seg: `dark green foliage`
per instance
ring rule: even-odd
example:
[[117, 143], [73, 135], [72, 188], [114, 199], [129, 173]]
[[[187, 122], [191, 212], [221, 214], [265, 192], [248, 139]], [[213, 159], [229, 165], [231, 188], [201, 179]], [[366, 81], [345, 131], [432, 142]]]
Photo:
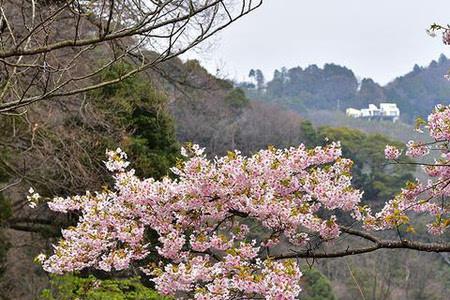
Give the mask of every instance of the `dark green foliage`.
[[239, 109], [245, 107], [249, 104], [249, 100], [246, 96], [245, 92], [240, 88], [234, 88], [227, 94], [225, 98], [225, 102], [231, 107], [235, 109]]
[[[138, 174], [144, 176], [160, 177], [168, 175], [168, 171], [175, 163], [179, 148], [176, 137], [173, 120], [167, 111], [166, 102], [166, 97], [155, 89], [148, 80], [138, 76], [128, 78], [121, 83], [100, 89], [91, 95], [99, 109], [103, 111], [112, 122], [126, 130], [128, 134], [122, 142], [123, 148], [129, 155]], [[129, 68], [126, 64], [107, 71], [103, 76], [103, 80], [119, 76]]]
[[134, 164], [139, 167], [141, 175], [160, 177], [168, 174], [169, 168], [173, 166], [179, 151], [172, 120], [167, 113], [160, 113], [155, 109], [147, 109], [143, 107], [139, 107], [134, 110], [130, 122], [130, 126], [135, 130], [131, 138], [129, 147], [131, 156], [135, 158]]
[[314, 134], [307, 123], [303, 123], [303, 127], [307, 129], [309, 140], [312, 140], [308, 144], [312, 145], [319, 144], [324, 145], [334, 141], [340, 141], [342, 146], [343, 157], [352, 159], [354, 163], [352, 171], [354, 185], [364, 191], [363, 201], [375, 201], [381, 204], [389, 199], [404, 186], [407, 181], [413, 180], [413, 174], [416, 168], [411, 165], [392, 165], [384, 158], [384, 149], [387, 144], [394, 145], [399, 147], [403, 146], [400, 142], [394, 141], [380, 134], [367, 134], [355, 129], [345, 128], [319, 127]]
[[329, 280], [315, 268], [312, 268], [303, 272], [303, 278], [302, 276], [303, 286], [302, 284], [303, 290], [301, 295], [301, 299], [306, 300], [335, 300], [336, 298], [333, 292], [331, 284]]
[[39, 300], [73, 300], [77, 299], [88, 300], [166, 300], [170, 299], [159, 295], [154, 291], [143, 286], [140, 282], [138, 278], [134, 278], [125, 280], [97, 280], [94, 276], [90, 276], [87, 278], [83, 278], [71, 275], [67, 275], [63, 276], [52, 276], [51, 287], [42, 291]]
[[307, 146], [312, 147], [318, 145], [320, 141], [319, 141], [316, 130], [313, 125], [310, 121], [306, 120], [301, 122], [300, 126], [303, 136], [305, 140], [304, 142]]
[[357, 94], [356, 99], [353, 105], [359, 108], [367, 107], [371, 104], [379, 105], [380, 102], [388, 102], [387, 97], [383, 88], [378, 84], [371, 79], [364, 78], [361, 82], [360, 88]]
[[428, 115], [433, 107], [437, 104], [450, 104], [450, 82], [443, 77], [449, 72], [450, 66], [450, 61], [442, 54], [437, 63], [435, 60], [428, 67], [423, 68], [416, 65], [412, 71], [405, 75], [397, 78], [385, 87], [386, 95], [391, 99], [397, 99], [400, 110], [407, 115], [408, 122], [413, 122], [417, 116], [424, 117]]
[[[363, 108], [372, 103], [377, 105], [381, 102], [395, 102], [399, 106], [402, 120], [412, 123], [417, 116], [425, 117], [436, 104], [450, 104], [450, 82], [443, 77], [450, 71], [450, 61], [442, 54], [438, 61], [432, 61], [428, 67], [422, 67], [415, 65], [412, 71], [405, 75], [397, 78], [385, 86], [381, 86], [369, 78], [363, 79], [358, 85], [358, 80], [352, 71], [344, 67], [333, 64], [326, 64], [323, 69], [315, 65], [311, 65], [304, 69], [298, 67], [287, 69], [275, 70], [273, 79], [267, 83], [266, 93], [255, 93], [254, 89], [244, 84], [240, 85], [252, 99], [263, 100], [280, 104], [302, 113], [319, 109], [344, 111], [347, 107]], [[251, 75], [256, 76], [256, 70]]]
[[323, 69], [316, 66], [312, 65], [303, 70], [299, 67], [293, 68], [288, 70], [284, 68], [280, 71], [276, 70], [274, 74], [274, 79], [267, 84], [267, 96], [281, 101], [280, 99], [297, 99], [309, 109], [336, 109], [339, 105], [343, 105], [355, 97], [358, 85], [357, 79], [351, 70], [334, 64], [326, 64]]
[[287, 73], [287, 69], [282, 67], [281, 71], [277, 70], [274, 71], [274, 73], [272, 81], [268, 82], [267, 85], [267, 93], [269, 98], [282, 97], [284, 92], [284, 88], [288, 80]]

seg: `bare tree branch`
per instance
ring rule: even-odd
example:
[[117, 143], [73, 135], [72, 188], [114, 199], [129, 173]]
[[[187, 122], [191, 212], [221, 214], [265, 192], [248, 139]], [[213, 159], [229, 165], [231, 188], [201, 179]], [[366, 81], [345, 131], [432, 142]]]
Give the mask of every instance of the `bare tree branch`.
[[333, 258], [350, 256], [372, 252], [382, 249], [406, 249], [424, 252], [432, 252], [439, 253], [450, 252], [450, 243], [429, 243], [407, 240], [408, 239], [399, 240], [381, 239], [370, 233], [346, 227], [341, 227], [342, 231], [350, 235], [362, 238], [363, 239], [372, 243], [372, 245], [358, 248], [351, 248], [330, 252], [313, 250], [309, 249], [304, 251], [291, 251], [291, 253], [278, 255], [274, 257], [275, 260], [279, 260], [293, 258]]
[[[5, 32], [0, 35], [0, 113], [15, 112], [33, 103], [54, 98], [62, 99], [117, 83], [146, 69], [155, 68], [160, 64], [182, 54], [198, 45], [232, 23], [261, 6], [263, 0], [200, 0], [196, 1], [184, 0], [147, 1], [121, 0], [100, 0], [96, 1], [72, 0], [49, 2], [22, 2], [18, 0], [2, 0], [0, 4], [0, 14], [5, 25]], [[122, 63], [129, 63], [134, 67], [126, 73], [112, 79], [102, 80], [98, 76], [103, 70]], [[23, 16], [17, 16], [20, 10]]]

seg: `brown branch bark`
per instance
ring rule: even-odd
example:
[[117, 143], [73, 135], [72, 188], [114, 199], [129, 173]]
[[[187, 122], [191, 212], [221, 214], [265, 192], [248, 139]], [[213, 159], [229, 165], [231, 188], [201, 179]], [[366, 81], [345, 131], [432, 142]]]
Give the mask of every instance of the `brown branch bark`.
[[372, 245], [370, 246], [348, 249], [330, 252], [322, 251], [316, 251], [308, 250], [300, 252], [293, 252], [293, 253], [277, 255], [272, 259], [279, 260], [294, 258], [337, 258], [373, 252], [382, 249], [403, 249], [414, 250], [422, 252], [433, 252], [437, 253], [450, 252], [450, 243], [428, 243], [403, 239], [404, 240], [398, 240], [382, 239], [370, 233], [346, 227], [341, 227], [342, 231], [350, 235], [356, 236], [372, 243]]

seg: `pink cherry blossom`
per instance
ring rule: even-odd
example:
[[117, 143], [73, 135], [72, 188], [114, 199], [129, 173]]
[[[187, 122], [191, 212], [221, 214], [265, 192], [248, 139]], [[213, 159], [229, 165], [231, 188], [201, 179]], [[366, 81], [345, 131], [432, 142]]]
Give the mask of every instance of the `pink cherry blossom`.
[[[199, 145], [189, 145], [181, 149], [185, 160], [172, 169], [174, 179], [167, 177], [157, 180], [150, 178], [139, 179], [126, 160], [126, 155], [121, 149], [107, 151], [108, 159], [105, 164], [113, 174], [114, 186], [108, 190], [63, 198], [57, 197], [47, 203], [50, 209], [63, 213], [74, 212], [80, 215], [77, 225], [62, 230], [62, 237], [54, 246], [53, 256], [40, 256], [44, 270], [54, 273], [75, 272], [89, 267], [106, 271], [123, 270], [137, 264], [153, 280], [159, 292], [166, 295], [190, 294], [195, 300], [256, 298], [295, 300], [301, 291], [300, 280], [302, 274], [296, 259], [273, 259], [270, 253], [281, 248], [295, 249], [317, 239], [323, 242], [332, 241], [341, 235], [340, 219], [335, 215], [348, 214], [369, 230], [384, 230], [410, 224], [410, 214], [415, 213], [426, 214], [433, 222], [427, 225], [429, 233], [436, 235], [448, 231], [450, 207], [444, 200], [450, 195], [450, 152], [447, 146], [450, 141], [450, 106], [437, 106], [424, 127], [435, 142], [427, 143], [410, 141], [406, 146], [406, 154], [414, 159], [428, 155], [431, 146], [441, 150], [441, 156], [432, 164], [428, 163], [423, 167], [430, 179], [410, 182], [378, 212], [373, 213], [369, 207], [361, 205], [362, 192], [352, 186], [351, 167], [353, 162], [341, 157], [341, 148], [339, 143], [307, 150], [304, 145], [287, 149], [268, 148], [246, 158], [238, 151], [229, 152], [227, 156], [208, 159]], [[401, 150], [388, 145], [385, 150], [386, 158], [395, 160], [400, 156]], [[144, 263], [149, 256], [159, 254], [162, 258], [159, 264]], [[156, 232], [158, 240], [149, 242], [145, 233], [149, 230]]]
[[[350, 172], [352, 161], [342, 158], [339, 142], [324, 147], [317, 147], [309, 151], [303, 145], [282, 150], [273, 148], [262, 150], [250, 157], [244, 157], [238, 151], [230, 152], [227, 156], [211, 160], [207, 159], [202, 148], [192, 145], [181, 150], [187, 161], [172, 169], [177, 179], [164, 178], [159, 181], [152, 179], [139, 179], [132, 170], [127, 169], [129, 164], [122, 150], [107, 151], [108, 159], [105, 164], [114, 175], [114, 189], [65, 198], [57, 197], [48, 203], [50, 209], [65, 213], [73, 210], [81, 215], [77, 226], [63, 230], [63, 237], [54, 247], [54, 254], [43, 262], [44, 269], [50, 272], [59, 273], [75, 271], [90, 267], [107, 271], [127, 269], [133, 262], [139, 262], [155, 250], [168, 262], [164, 265], [144, 267], [161, 293], [171, 295], [181, 292], [195, 293], [195, 299], [226, 299], [256, 295], [269, 299], [295, 299], [301, 290], [299, 280], [301, 273], [296, 262], [292, 260], [274, 261], [264, 254], [286, 242], [299, 245], [308, 241], [311, 234], [317, 235], [326, 240], [336, 238], [340, 233], [335, 215], [322, 220], [317, 213], [319, 209], [336, 210], [352, 213], [357, 212], [362, 193], [352, 187]], [[255, 235], [245, 221], [247, 220], [269, 234], [261, 239], [249, 241], [249, 236]], [[159, 245], [148, 244], [144, 234], [146, 227], [158, 232]]]
[[422, 142], [409, 141], [406, 146], [407, 146], [406, 156], [408, 156], [414, 158], [419, 158], [429, 154], [429, 147], [427, 146]]
[[390, 160], [394, 160], [399, 158], [401, 154], [401, 152], [397, 147], [389, 145], [386, 145], [384, 152], [386, 159]]
[[[421, 158], [430, 154], [431, 147], [441, 152], [440, 159], [435, 159], [434, 163], [423, 163], [423, 169], [429, 177], [424, 183], [418, 179], [414, 182], [410, 182], [397, 194], [395, 198], [388, 201], [382, 210], [374, 215], [370, 212], [366, 212], [364, 220], [366, 228], [380, 230], [394, 228], [405, 224], [410, 225], [409, 213], [425, 213], [431, 216], [435, 221], [427, 226], [429, 234], [437, 235], [442, 234], [448, 229], [450, 222], [450, 206], [445, 200], [450, 194], [450, 152], [448, 148], [448, 143], [450, 143], [450, 106], [446, 106], [438, 105], [430, 115], [424, 127], [433, 141], [426, 143], [419, 141], [409, 141], [406, 145], [406, 155], [412, 158]], [[387, 150], [390, 155], [392, 151]]]

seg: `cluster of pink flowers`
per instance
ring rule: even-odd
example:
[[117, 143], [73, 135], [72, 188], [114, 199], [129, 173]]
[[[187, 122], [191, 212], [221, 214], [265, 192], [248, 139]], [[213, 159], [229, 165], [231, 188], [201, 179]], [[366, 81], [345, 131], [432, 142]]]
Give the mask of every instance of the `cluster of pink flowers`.
[[388, 144], [385, 148], [384, 152], [386, 159], [391, 160], [395, 160], [399, 158], [401, 154], [401, 152], [397, 147], [389, 145]]
[[431, 137], [436, 141], [440, 142], [449, 141], [450, 139], [450, 111], [449, 106], [437, 105], [433, 112], [433, 113], [429, 115], [427, 124], [427, 128]]
[[[81, 215], [77, 225], [62, 231], [62, 238], [54, 247], [54, 254], [48, 258], [38, 257], [46, 271], [56, 273], [76, 271], [91, 267], [107, 271], [127, 269], [132, 264], [143, 261], [155, 250], [163, 258], [160, 263], [142, 266], [142, 270], [152, 277], [158, 291], [169, 296], [183, 294], [198, 300], [215, 299], [260, 298], [281, 300], [296, 299], [300, 291], [300, 270], [296, 260], [289, 259], [275, 260], [270, 254], [281, 249], [294, 249], [307, 243], [313, 235], [325, 241], [333, 240], [340, 235], [340, 227], [335, 211], [347, 212], [369, 229], [382, 230], [410, 224], [408, 212], [426, 213], [434, 217], [434, 221], [426, 226], [431, 234], [443, 234], [450, 224], [449, 205], [445, 200], [450, 194], [450, 152], [446, 146], [450, 141], [450, 106], [437, 106], [425, 126], [441, 153], [441, 158], [434, 164], [425, 164], [424, 169], [431, 179], [426, 182], [411, 182], [379, 212], [372, 215], [370, 208], [359, 206], [362, 193], [351, 186], [351, 161], [342, 157], [339, 143], [307, 150], [303, 145], [282, 150], [273, 148], [260, 151], [250, 157], [242, 156], [239, 151], [229, 152], [227, 156], [209, 160], [199, 146], [193, 145], [181, 149], [185, 160], [172, 169], [176, 180], [166, 177], [160, 180], [138, 178], [132, 169], [127, 169], [126, 155], [119, 149], [107, 152], [106, 166], [114, 173], [114, 189], [65, 198], [58, 197], [47, 203], [51, 210], [65, 213], [74, 211]], [[433, 143], [411, 142], [406, 145], [406, 155], [416, 158], [428, 154]], [[402, 151], [392, 146], [387, 146], [385, 152], [387, 159], [398, 159]], [[146, 229], [152, 229], [158, 234], [159, 242], [156, 246], [146, 237]]]
[[[133, 262], [143, 260], [152, 251], [156, 251], [169, 262], [164, 265], [143, 267], [145, 271], [152, 276], [158, 290], [164, 294], [186, 293], [197, 299], [227, 299], [258, 296], [267, 299], [295, 299], [300, 291], [300, 281], [301, 273], [295, 260], [273, 261], [268, 253], [282, 245], [301, 245], [307, 242], [312, 234], [326, 240], [334, 239], [341, 233], [335, 215], [323, 219], [318, 215], [319, 210], [333, 211], [338, 210], [359, 214], [360, 192], [351, 186], [350, 170], [352, 162], [341, 157], [341, 148], [337, 142], [327, 146], [308, 150], [303, 146], [282, 150], [272, 148], [262, 150], [250, 157], [244, 157], [238, 151], [230, 152], [227, 156], [210, 160], [203, 154], [203, 149], [195, 145], [182, 149], [186, 160], [173, 169], [176, 179], [164, 178], [160, 180], [136, 178], [133, 170], [127, 170], [128, 163], [124, 160], [125, 154], [120, 150], [107, 152], [109, 158], [105, 165], [114, 173], [115, 185], [114, 190], [63, 198], [58, 197], [47, 203], [52, 210], [62, 212], [77, 211], [81, 216], [77, 225], [62, 231], [63, 238], [54, 247], [54, 254], [43, 261], [44, 270], [56, 273], [75, 271], [90, 267], [107, 271], [127, 269]], [[146, 228], [154, 229], [159, 234], [159, 246], [149, 244], [144, 232]], [[255, 241], [255, 233], [249, 228], [257, 226], [265, 232]]]
[[[424, 127], [433, 141], [426, 144], [422, 142], [409, 141], [406, 145], [406, 155], [412, 158], [420, 158], [430, 154], [430, 148], [440, 151], [440, 159], [435, 159], [434, 163], [423, 163], [422, 165], [425, 172], [430, 178], [425, 182], [421, 182], [417, 178], [416, 182], [409, 182], [394, 199], [388, 201], [383, 209], [375, 215], [367, 214], [364, 220], [367, 228], [378, 230], [393, 228], [402, 225], [406, 225], [411, 226], [408, 212], [422, 213], [426, 213], [434, 217], [434, 221], [427, 225], [428, 233], [435, 235], [443, 234], [450, 226], [450, 205], [446, 199], [450, 194], [450, 151], [447, 146], [450, 141], [450, 106], [446, 106], [438, 105], [429, 116], [427, 122], [424, 122]], [[385, 150], [386, 158], [394, 158], [401, 150], [391, 150], [388, 145]]]
[[422, 142], [410, 141], [406, 144], [407, 149], [405, 154], [410, 157], [413, 158], [420, 158], [430, 153], [429, 147]]

